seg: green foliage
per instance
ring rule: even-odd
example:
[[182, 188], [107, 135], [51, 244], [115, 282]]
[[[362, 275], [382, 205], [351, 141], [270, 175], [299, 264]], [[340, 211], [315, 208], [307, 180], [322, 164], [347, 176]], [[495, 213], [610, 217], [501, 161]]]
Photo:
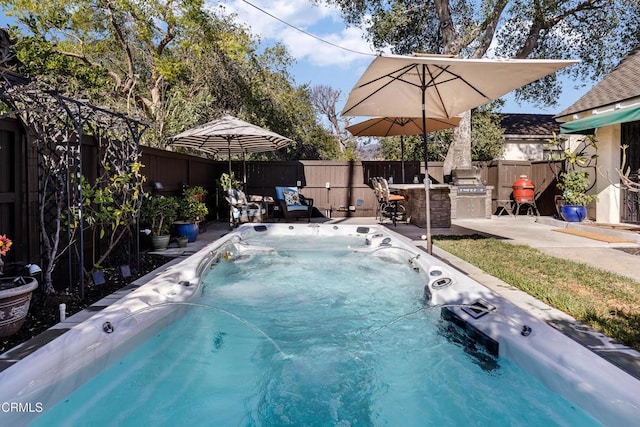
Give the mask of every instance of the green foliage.
[[175, 2], [164, 0], [102, 2], [61, 0], [38, 2], [31, 0], [0, 0], [0, 6], [7, 15], [14, 17], [22, 24], [21, 29], [13, 28], [12, 35], [16, 41], [17, 56], [23, 63], [25, 73], [42, 81], [64, 94], [84, 99], [120, 112], [145, 118], [152, 126], [143, 136], [143, 144], [164, 147], [169, 136], [227, 113], [235, 115], [288, 137], [297, 142], [286, 149], [254, 157], [258, 159], [316, 159], [325, 155], [327, 141], [316, 118], [306, 88], [296, 88], [286, 68], [294, 62], [283, 46], [276, 45], [260, 51], [255, 38], [230, 18], [219, 15], [200, 0]]
[[555, 136], [547, 142], [551, 147], [555, 147], [556, 152], [563, 153], [556, 159], [551, 159], [564, 161], [565, 168], [565, 172], [560, 172], [556, 175], [557, 187], [562, 191], [562, 203], [566, 205], [580, 205], [584, 206], [593, 201], [597, 201], [597, 195], [588, 195], [587, 192], [593, 185], [590, 179], [587, 169], [591, 168], [595, 169], [594, 165], [598, 157], [597, 152], [597, 142], [594, 136], [585, 136], [578, 142], [577, 147], [573, 150], [569, 147], [565, 147], [567, 139], [553, 135]]
[[235, 176], [233, 172], [229, 173], [231, 174], [223, 173], [218, 181], [221, 188], [225, 191], [233, 189], [240, 189], [240, 183]]
[[204, 196], [208, 193], [203, 187], [197, 186], [187, 188], [183, 191], [183, 195], [179, 200], [178, 218], [185, 221], [196, 223], [203, 221], [208, 213], [208, 209], [206, 205], [203, 201], [198, 200], [199, 196]]
[[503, 135], [504, 129], [502, 128], [500, 115], [494, 112], [492, 105], [488, 107], [482, 107], [477, 109], [472, 112], [471, 120], [472, 126], [471, 141], [471, 159], [474, 161], [490, 161], [499, 157], [504, 152], [504, 140]]
[[[103, 173], [92, 185], [82, 176], [81, 181], [83, 200], [83, 217], [86, 227], [92, 230], [93, 242], [93, 264], [98, 265], [103, 262], [117, 246], [121, 239], [130, 232], [129, 227], [136, 222], [139, 214], [143, 192], [142, 186], [146, 179], [141, 173], [142, 163], [135, 161], [117, 172], [108, 164], [103, 164]], [[101, 256], [97, 260], [96, 251], [102, 246]], [[74, 223], [78, 223], [79, 218], [74, 218]]]
[[[128, 172], [113, 174], [108, 174], [91, 185], [83, 178], [82, 183], [82, 191], [84, 198], [84, 219], [90, 227], [98, 226], [100, 238], [122, 226], [128, 226], [135, 223], [139, 213], [141, 196], [143, 192], [142, 188], [145, 178], [140, 172], [142, 164], [138, 162], [134, 162], [127, 168]], [[105, 164], [105, 172], [109, 172], [110, 166]]]
[[179, 201], [178, 217], [182, 220], [194, 223], [198, 223], [204, 220], [208, 213], [208, 209], [205, 203], [197, 201], [192, 197], [182, 197]]
[[[471, 153], [473, 161], [485, 161], [492, 160], [500, 156], [504, 148], [503, 135], [503, 129], [500, 122], [500, 115], [494, 111], [495, 107], [500, 104], [491, 103], [486, 107], [476, 109], [472, 111]], [[428, 133], [428, 157], [430, 161], [444, 161], [453, 138], [453, 133], [451, 129]], [[403, 136], [405, 148], [405, 160], [424, 161], [422, 135]], [[401, 148], [400, 137], [380, 138], [380, 145], [385, 160], [401, 160]]]
[[[429, 161], [443, 161], [448, 149], [452, 139], [452, 130], [441, 130], [443, 131], [432, 132], [428, 134], [428, 157]], [[403, 136], [404, 146], [404, 152], [405, 160], [423, 161], [424, 157], [423, 140], [421, 135]], [[401, 160], [401, 138], [398, 136], [394, 137], [380, 138], [380, 146], [384, 160]]]
[[[562, 0], [545, 2], [510, 0], [488, 1], [432, 1], [420, 2], [401, 0], [386, 1], [382, 0], [329, 0], [329, 3], [337, 5], [348, 23], [366, 29], [369, 39], [376, 49], [388, 49], [397, 54], [409, 54], [416, 52], [452, 54], [470, 58], [480, 58], [486, 56], [490, 47], [494, 56], [505, 58], [545, 58], [582, 59], [581, 63], [562, 71], [578, 83], [597, 80], [611, 70], [621, 59], [638, 45], [640, 30], [640, 2], [633, 0], [589, 1]], [[516, 100], [534, 100], [546, 105], [556, 105], [561, 89], [561, 81], [554, 75], [550, 75], [516, 91]]]
[[149, 227], [153, 236], [169, 235], [170, 227], [175, 221], [178, 213], [179, 203], [177, 199], [173, 197], [167, 197], [159, 195], [155, 195], [143, 199], [140, 214], [140, 223]]
[[593, 201], [597, 201], [597, 195], [587, 195], [586, 192], [591, 185], [591, 183], [587, 172], [583, 170], [575, 170], [573, 171], [560, 173], [560, 179], [557, 185], [558, 188], [562, 190], [562, 202], [566, 205], [580, 205], [584, 206]]
[[183, 190], [183, 196], [186, 197], [190, 197], [192, 198], [201, 196], [205, 196], [209, 193], [201, 186], [192, 186]]

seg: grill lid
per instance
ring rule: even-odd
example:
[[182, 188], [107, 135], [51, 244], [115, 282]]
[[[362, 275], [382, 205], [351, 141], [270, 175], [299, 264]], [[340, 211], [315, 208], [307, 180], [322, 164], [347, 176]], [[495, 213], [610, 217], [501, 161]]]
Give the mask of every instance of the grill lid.
[[481, 177], [480, 168], [460, 168], [452, 170], [452, 177], [453, 185], [460, 186], [481, 186], [483, 185]]

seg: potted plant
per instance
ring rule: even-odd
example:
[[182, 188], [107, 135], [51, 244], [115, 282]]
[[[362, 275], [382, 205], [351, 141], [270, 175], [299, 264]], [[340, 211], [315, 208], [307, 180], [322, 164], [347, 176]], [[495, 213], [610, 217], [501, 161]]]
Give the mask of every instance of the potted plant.
[[560, 173], [559, 180], [557, 186], [562, 192], [561, 204], [560, 209], [560, 213], [564, 220], [570, 222], [581, 222], [586, 218], [587, 212], [586, 205], [591, 202], [597, 200], [597, 195], [590, 195], [585, 193], [591, 186], [588, 173], [583, 170], [575, 170], [573, 171]]
[[197, 238], [199, 230], [199, 223], [204, 220], [208, 213], [208, 209], [205, 203], [194, 199], [191, 194], [185, 190], [182, 197], [179, 201], [178, 217], [181, 219], [175, 223], [176, 227], [176, 232], [179, 237], [185, 235], [189, 237], [189, 242], [194, 242]]
[[30, 304], [32, 293], [38, 286], [37, 280], [32, 277], [25, 277], [21, 276], [13, 277], [3, 277], [2, 274], [4, 264], [1, 257], [6, 255], [13, 243], [6, 235], [0, 235], [0, 320], [0, 337], [6, 337], [12, 335], [18, 331], [24, 323]]
[[190, 197], [194, 199], [199, 202], [204, 202], [207, 194], [208, 194], [207, 190], [206, 190], [201, 186], [193, 186], [187, 188], [183, 190], [183, 196], [186, 197]]
[[153, 248], [157, 250], [166, 249], [170, 239], [170, 227], [176, 219], [179, 205], [177, 200], [173, 197], [167, 197], [159, 195], [155, 195], [144, 199], [140, 211], [140, 222], [150, 227]]
[[240, 183], [235, 177], [232, 171], [230, 174], [224, 173], [221, 176], [219, 180], [220, 185], [224, 191], [228, 191], [234, 189], [240, 189]]
[[182, 236], [179, 236], [177, 239], [178, 246], [182, 248], [186, 247], [188, 243], [189, 239], [190, 238], [186, 235]]

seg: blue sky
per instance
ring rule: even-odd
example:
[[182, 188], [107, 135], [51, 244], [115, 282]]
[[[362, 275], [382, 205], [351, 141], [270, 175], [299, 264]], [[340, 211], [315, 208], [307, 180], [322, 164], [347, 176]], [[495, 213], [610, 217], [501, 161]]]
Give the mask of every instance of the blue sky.
[[[338, 10], [325, 4], [315, 5], [309, 0], [251, 0], [250, 3], [266, 11], [277, 18], [331, 43], [350, 50], [340, 49], [296, 30], [282, 23], [241, 0], [222, 2], [226, 11], [236, 13], [236, 21], [246, 26], [266, 44], [272, 44], [276, 41], [282, 42], [297, 61], [296, 65], [291, 70], [297, 84], [326, 85], [342, 91], [342, 98], [338, 106], [338, 111], [342, 108], [349, 92], [373, 58], [374, 53], [359, 29], [346, 27], [340, 16]], [[517, 104], [509, 94], [505, 98], [507, 102], [502, 111], [508, 113], [529, 113], [556, 114], [577, 101], [592, 85], [579, 89], [574, 89], [571, 82], [565, 82], [563, 89], [563, 93], [557, 107], [541, 108], [532, 104]]]

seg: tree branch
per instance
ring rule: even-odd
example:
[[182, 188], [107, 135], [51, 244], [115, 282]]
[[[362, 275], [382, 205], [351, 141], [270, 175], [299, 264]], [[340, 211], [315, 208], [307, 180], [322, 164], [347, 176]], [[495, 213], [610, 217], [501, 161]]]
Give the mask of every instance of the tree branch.
[[[543, 31], [553, 28], [556, 24], [570, 16], [576, 15], [580, 12], [587, 10], [594, 10], [605, 6], [607, 0], [585, 0], [574, 7], [556, 16], [546, 19], [544, 11], [539, 1], [535, 1], [535, 8], [534, 19], [530, 28], [529, 33], [523, 45], [519, 51], [514, 57], [518, 59], [523, 59], [528, 57], [535, 48], [543, 34]], [[602, 2], [601, 6], [598, 2]]]

